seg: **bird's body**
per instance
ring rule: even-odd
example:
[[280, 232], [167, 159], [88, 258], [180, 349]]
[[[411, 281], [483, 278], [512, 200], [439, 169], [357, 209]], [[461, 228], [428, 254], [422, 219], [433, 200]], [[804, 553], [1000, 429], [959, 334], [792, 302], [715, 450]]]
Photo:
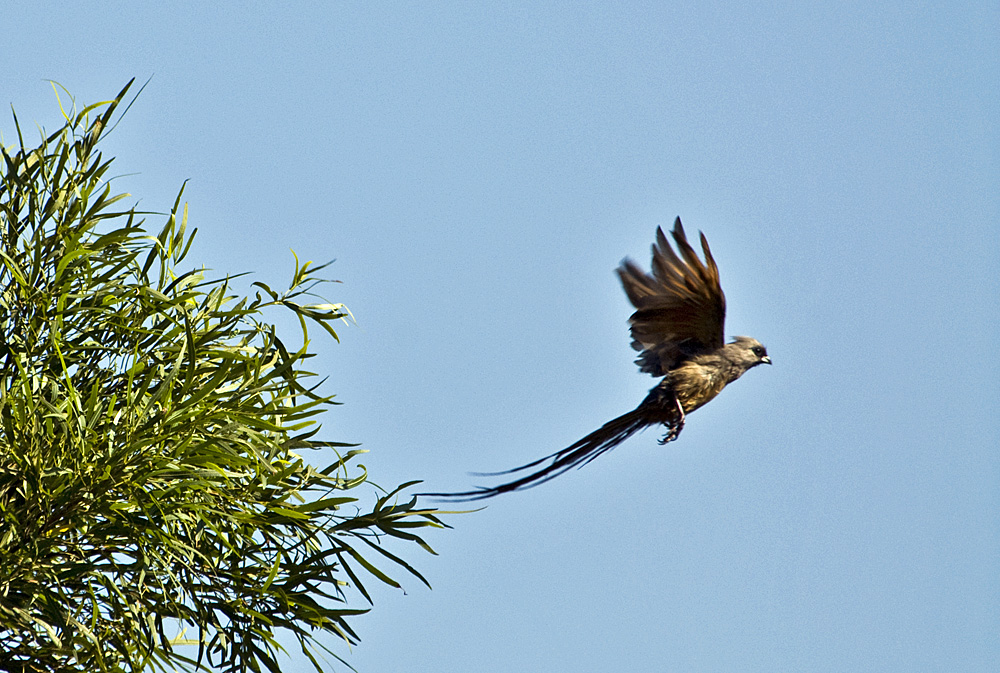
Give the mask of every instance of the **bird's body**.
[[713, 399], [730, 383], [754, 366], [772, 363], [763, 345], [754, 339], [741, 336], [728, 343], [724, 343], [725, 298], [720, 285], [718, 270], [704, 235], [700, 236], [705, 262], [701, 261], [687, 240], [678, 217], [671, 233], [680, 255], [676, 254], [659, 228], [653, 249], [652, 274], [648, 274], [626, 258], [617, 271], [626, 293], [636, 310], [630, 318], [633, 347], [641, 354], [636, 361], [641, 371], [662, 378], [637, 408], [615, 419], [563, 450], [517, 468], [491, 475], [514, 474], [540, 466], [536, 471], [500, 486], [448, 494], [436, 493], [427, 495], [466, 500], [476, 500], [534, 486], [549, 480], [571, 468], [581, 466], [614, 447], [639, 430], [654, 425], [661, 425], [668, 429], [660, 444], [675, 440], [683, 428], [686, 416]]
[[[665, 380], [669, 380], [672, 390], [682, 404], [685, 413], [690, 413], [715, 398], [725, 386], [739, 378], [746, 371], [757, 364], [771, 363], [762, 345], [755, 340], [747, 337], [736, 337], [734, 342], [726, 345], [719, 351], [697, 355], [685, 361], [669, 372]], [[760, 349], [760, 353], [753, 352], [755, 348]]]

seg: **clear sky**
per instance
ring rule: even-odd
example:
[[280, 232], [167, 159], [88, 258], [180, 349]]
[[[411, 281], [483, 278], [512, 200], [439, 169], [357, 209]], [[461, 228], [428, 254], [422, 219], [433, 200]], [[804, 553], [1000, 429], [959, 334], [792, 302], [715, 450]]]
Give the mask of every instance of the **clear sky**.
[[[269, 284], [288, 280], [295, 252], [318, 262], [334, 259], [329, 299], [346, 302], [357, 318], [338, 344], [318, 338], [318, 367], [344, 404], [325, 419], [328, 438], [364, 443], [371, 477], [385, 486], [422, 478], [428, 490], [466, 489], [477, 482], [466, 472], [513, 467], [564, 447], [639, 402], [655, 382], [635, 369], [626, 328], [630, 308], [612, 271], [626, 254], [647, 266], [655, 228], [681, 216], [690, 232], [705, 231], [718, 262], [729, 304], [727, 335], [752, 334], [767, 345], [775, 366], [754, 369], [691, 417], [679, 441], [660, 448], [651, 429], [587, 466], [534, 490], [503, 497], [428, 538], [440, 555], [407, 554], [434, 586], [377, 591], [374, 611], [354, 623], [364, 642], [345, 656], [361, 672], [814, 671], [995, 671], [1000, 660], [1000, 320], [1000, 7], [994, 2], [701, 2], [387, 3], [11, 3], [3, 9], [0, 92], [25, 125], [60, 123], [51, 78], [88, 103], [110, 98], [132, 77], [152, 80], [104, 148], [117, 157], [118, 186], [150, 209], [167, 210], [183, 180], [200, 241], [187, 259], [226, 273], [254, 271]], [[7, 113], [0, 126], [9, 144], [14, 128]], [[286, 671], [307, 671], [302, 659], [291, 659]]]

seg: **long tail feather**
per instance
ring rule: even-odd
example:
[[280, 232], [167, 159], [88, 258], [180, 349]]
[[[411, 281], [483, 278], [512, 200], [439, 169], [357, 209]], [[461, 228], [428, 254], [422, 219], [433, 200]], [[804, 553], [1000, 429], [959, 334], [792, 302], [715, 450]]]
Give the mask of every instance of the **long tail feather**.
[[480, 487], [474, 490], [455, 493], [426, 493], [422, 495], [457, 501], [474, 501], [493, 497], [508, 492], [530, 488], [546, 482], [575, 467], [581, 467], [613, 448], [642, 428], [656, 424], [658, 420], [653, 420], [641, 405], [636, 409], [610, 421], [597, 430], [564, 449], [545, 457], [513, 469], [494, 473], [479, 473], [483, 476], [497, 476], [521, 472], [545, 464], [542, 468], [518, 479], [495, 487]]

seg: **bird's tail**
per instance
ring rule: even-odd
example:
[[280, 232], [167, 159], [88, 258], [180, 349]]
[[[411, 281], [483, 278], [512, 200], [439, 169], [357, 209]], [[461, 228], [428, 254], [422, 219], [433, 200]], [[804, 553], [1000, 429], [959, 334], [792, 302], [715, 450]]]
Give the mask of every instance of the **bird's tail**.
[[470, 491], [454, 493], [427, 493], [423, 495], [459, 501], [471, 501], [489, 498], [508, 492], [534, 487], [558, 476], [571, 468], [583, 466], [605, 452], [615, 447], [640, 429], [657, 424], [660, 420], [651, 418], [644, 406], [640, 407], [606, 423], [602, 427], [562, 450], [540, 459], [510, 470], [492, 473], [475, 473], [481, 476], [496, 476], [519, 473], [541, 466], [540, 468], [513, 481], [494, 487], [481, 487]]

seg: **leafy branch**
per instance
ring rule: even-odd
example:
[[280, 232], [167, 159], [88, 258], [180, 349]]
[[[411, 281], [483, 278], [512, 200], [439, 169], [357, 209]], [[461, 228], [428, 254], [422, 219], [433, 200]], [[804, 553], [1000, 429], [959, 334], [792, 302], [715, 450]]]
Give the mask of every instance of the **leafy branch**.
[[[370, 482], [354, 445], [320, 439], [319, 416], [335, 402], [304, 364], [312, 356], [308, 327], [316, 324], [337, 340], [336, 323], [351, 316], [345, 307], [316, 295], [324, 267], [296, 261], [289, 288], [278, 291], [257, 280], [253, 298], [235, 294], [227, 277], [209, 277], [204, 269], [179, 270], [195, 239], [180, 192], [158, 234], [147, 233], [144, 213], [121, 205], [129, 194], [115, 193], [107, 177], [111, 162], [97, 148], [133, 82], [112, 100], [64, 112], [64, 125], [29, 148], [15, 114], [18, 148], [3, 148], [0, 184], [0, 671], [138, 671], [148, 668], [277, 671], [278, 632], [290, 633], [318, 671], [322, 652], [344, 661], [317, 639], [324, 632], [356, 644], [350, 620], [368, 609], [352, 607], [358, 598], [372, 602], [365, 583], [373, 579], [397, 587], [396, 571], [426, 582], [416, 569], [382, 542], [431, 549], [417, 533], [423, 528], [444, 526], [439, 513], [403, 496], [404, 483], [366, 508], [352, 491]], [[280, 307], [299, 318], [302, 346], [290, 348], [264, 314]], [[317, 449], [336, 458], [324, 468], [313, 467], [299, 453]]]

